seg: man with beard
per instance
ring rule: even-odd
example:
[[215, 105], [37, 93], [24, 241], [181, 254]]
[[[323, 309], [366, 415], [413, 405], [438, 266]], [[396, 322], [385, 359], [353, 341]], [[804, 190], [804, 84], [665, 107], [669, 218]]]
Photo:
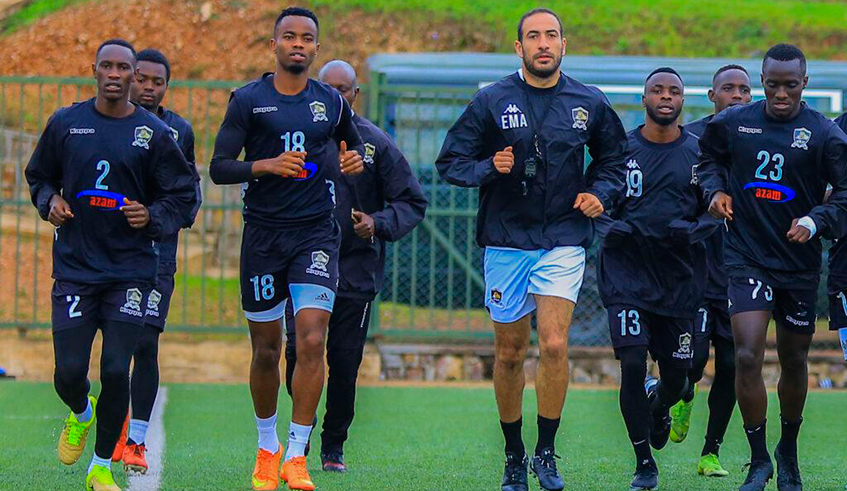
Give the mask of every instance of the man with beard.
[[[531, 315], [536, 309], [540, 359], [536, 381], [538, 408], [538, 439], [530, 466], [545, 490], [559, 490], [565, 487], [556, 466], [555, 436], [559, 425], [568, 384], [567, 340], [569, 327], [585, 268], [585, 249], [593, 242], [593, 219], [614, 203], [623, 188], [625, 129], [602, 93], [563, 74], [559, 68], [567, 46], [559, 17], [548, 9], [536, 9], [525, 14], [518, 22], [516, 52], [523, 62], [523, 69], [481, 90], [449, 131], [435, 166], [443, 178], [456, 186], [480, 188], [476, 242], [485, 249], [486, 306], [495, 325], [494, 387], [505, 442], [506, 459], [502, 491], [526, 491], [528, 460], [521, 435], [524, 376], [523, 365], [530, 339]], [[584, 169], [585, 144], [594, 158], [586, 173]]]
[[[270, 45], [276, 56], [276, 70], [234, 91], [216, 141], [209, 177], [217, 184], [242, 184], [245, 223], [241, 251], [241, 300], [248, 321], [253, 352], [250, 373], [250, 384], [259, 438], [252, 483], [254, 490], [276, 490], [281, 479], [295, 490], [315, 490], [307, 470], [305, 452], [324, 382], [324, 346], [328, 322], [333, 309], [338, 279], [339, 227], [333, 215], [336, 182], [341, 173], [356, 174], [363, 172], [362, 158], [357, 149], [362, 147], [348, 104], [336, 90], [307, 76], [319, 48], [317, 16], [307, 9], [292, 7], [283, 10], [277, 19]], [[282, 343], [282, 320], [288, 299], [292, 302], [297, 327], [296, 350], [298, 362], [293, 375], [293, 405], [287, 452], [280, 443], [276, 431], [276, 410], [280, 379], [279, 366]], [[243, 148], [246, 160], [237, 160]]]
[[[625, 193], [602, 219], [605, 237], [598, 260], [598, 286], [604, 305], [608, 311], [611, 337], [616, 357], [621, 363], [620, 406], [637, 461], [632, 490], [650, 490], [658, 487], [658, 470], [650, 449], [651, 445], [658, 450], [666, 445], [670, 431], [670, 408], [679, 401], [687, 387], [687, 371], [691, 365], [695, 313], [702, 300], [706, 282], [705, 247], [702, 242], [718, 225], [709, 215], [693, 176], [698, 157], [697, 139], [677, 124], [684, 102], [684, 87], [680, 76], [671, 68], [663, 67], [652, 72], [646, 80], [642, 102], [646, 111], [645, 124], [629, 132]], [[650, 379], [644, 392], [648, 351], [658, 363], [662, 380]]]
[[[146, 306], [145, 323], [140, 334], [134, 356], [134, 361], [130, 385], [131, 397], [131, 420], [129, 413], [121, 438], [115, 447], [112, 458], [114, 462], [123, 461], [124, 468], [129, 472], [144, 474], [148, 468], [146, 460], [146, 433], [158, 390], [159, 377], [158, 354], [159, 335], [163, 332], [174, 287], [174, 280], [179, 235], [177, 231], [158, 244], [159, 263], [156, 285], [150, 292]], [[197, 204], [191, 215], [191, 221], [187, 226], [192, 224], [201, 204], [201, 190], [194, 157], [194, 134], [190, 123], [176, 113], [161, 106], [169, 84], [171, 69], [167, 58], [156, 49], [144, 49], [137, 54], [136, 76], [130, 88], [130, 100], [156, 115], [170, 128], [170, 132], [188, 162], [196, 180]]]
[[[729, 474], [721, 465], [718, 459], [719, 451], [736, 403], [734, 383], [735, 373], [735, 351], [727, 304], [727, 275], [724, 266], [723, 250], [724, 228], [719, 226], [705, 241], [706, 248], [707, 280], [704, 303], [699, 310], [694, 332], [694, 357], [692, 369], [689, 373], [689, 390], [671, 410], [672, 422], [670, 439], [677, 443], [684, 441], [688, 434], [694, 401], [696, 384], [701, 380], [710, 355], [710, 341], [715, 350], [715, 373], [708, 400], [710, 410], [705, 442], [698, 465], [698, 474], [711, 477], [723, 477]], [[752, 100], [750, 79], [746, 70], [741, 65], [726, 65], [717, 70], [713, 78], [713, 86], [708, 93], [709, 100], [714, 103], [715, 113], [685, 126], [685, 129], [699, 138], [714, 115], [731, 106], [748, 103]]]
[[[158, 259], [153, 241], [162, 241], [190, 223], [197, 201], [194, 175], [167, 127], [155, 115], [129, 102], [130, 85], [136, 68], [136, 52], [128, 41], [108, 40], [99, 47], [92, 70], [97, 83], [97, 97], [59, 110], [51, 117], [25, 170], [33, 202], [42, 218], [54, 225], [52, 314], [56, 392], [71, 410], [59, 439], [58, 456], [62, 464], [72, 465], [81, 457], [90, 427], [97, 421], [97, 438], [93, 457], [84, 486], [93, 491], [120, 491], [111, 474], [111, 457], [129, 405], [129, 367], [144, 320], [144, 306], [155, 283]], [[103, 341], [100, 369], [101, 390], [99, 402], [89, 393], [88, 371], [93, 340], [99, 328]]]
[[[808, 388], [808, 352], [815, 328], [815, 308], [821, 264], [821, 246], [817, 236], [834, 231], [834, 219], [845, 212], [847, 201], [847, 136], [830, 120], [800, 101], [808, 81], [805, 55], [795, 46], [783, 44], [772, 47], [763, 58], [762, 79], [766, 100], [724, 110], [709, 122], [700, 141], [702, 155], [698, 171], [714, 217], [727, 220], [728, 229], [725, 241], [725, 263], [729, 278], [729, 310], [736, 348], [736, 392], [751, 452], [749, 471], [740, 491], [762, 491], [774, 472], [766, 441], [767, 391], [761, 374], [770, 319], [775, 320], [781, 373], [778, 387], [782, 435], [774, 453], [778, 468], [777, 486], [780, 491], [795, 491], [803, 489], [798, 463], [797, 441]], [[822, 204], [828, 182], [834, 187], [830, 201]]]

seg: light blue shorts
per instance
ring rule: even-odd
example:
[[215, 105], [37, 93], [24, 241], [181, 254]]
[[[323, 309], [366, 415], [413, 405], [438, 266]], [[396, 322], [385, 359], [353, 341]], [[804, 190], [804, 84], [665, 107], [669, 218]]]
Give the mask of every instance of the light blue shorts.
[[539, 295], [563, 298], [576, 303], [583, 280], [586, 256], [585, 248], [577, 246], [563, 246], [548, 250], [537, 250], [533, 251], [496, 247], [486, 247], [484, 259], [484, 272], [486, 287], [486, 297], [485, 304], [493, 321], [499, 323], [509, 323], [517, 321], [536, 309], [536, 303], [533, 295]]

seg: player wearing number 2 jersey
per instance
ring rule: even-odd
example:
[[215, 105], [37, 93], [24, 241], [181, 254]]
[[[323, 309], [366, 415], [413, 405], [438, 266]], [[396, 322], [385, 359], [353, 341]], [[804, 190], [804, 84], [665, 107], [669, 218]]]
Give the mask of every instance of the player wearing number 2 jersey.
[[[118, 491], [110, 471], [111, 459], [129, 404], [129, 366], [144, 319], [147, 295], [156, 280], [158, 258], [153, 245], [191, 222], [191, 212], [196, 204], [195, 177], [168, 128], [157, 116], [129, 102], [129, 88], [136, 66], [136, 52], [127, 41], [111, 40], [100, 46], [93, 69], [98, 86], [96, 98], [61, 109], [51, 117], [25, 171], [33, 202], [42, 218], [57, 226], [53, 248], [53, 273], [52, 312], [56, 391], [71, 410], [60, 438], [58, 453], [63, 464], [74, 464], [82, 454], [88, 432], [96, 417], [97, 437], [93, 459], [86, 480], [86, 490]], [[103, 343], [100, 370], [102, 388], [98, 404], [89, 394], [88, 369], [93, 340], [98, 329], [102, 330]]]
[[[779, 393], [783, 432], [775, 453], [778, 467], [778, 490], [791, 491], [803, 489], [797, 461], [797, 441], [807, 390], [807, 356], [815, 326], [815, 304], [821, 264], [821, 247], [818, 236], [834, 227], [833, 219], [844, 212], [847, 201], [847, 136], [829, 119], [800, 102], [807, 80], [805, 55], [794, 45], [776, 45], [768, 51], [763, 62], [762, 80], [767, 100], [726, 109], [708, 124], [699, 144], [702, 152], [699, 174], [713, 215], [727, 220], [728, 230], [725, 241], [725, 258], [729, 281], [729, 310], [736, 346], [736, 392], [751, 449], [751, 467], [741, 491], [761, 491], [773, 474], [773, 466], [766, 446], [765, 431], [767, 396], [761, 373], [768, 323], [774, 317], [781, 370]], [[834, 189], [828, 204], [822, 204], [828, 182]]]
[[[312, 12], [301, 8], [285, 8], [276, 21], [271, 46], [277, 56], [277, 69], [233, 92], [217, 138], [209, 175], [216, 184], [242, 183], [245, 221], [241, 254], [241, 278], [242, 304], [248, 321], [253, 347], [250, 382], [259, 436], [257, 459], [252, 478], [254, 490], [276, 490], [281, 477], [293, 489], [315, 489], [306, 469], [305, 452], [324, 382], [324, 340], [338, 284], [338, 252], [341, 232], [333, 216], [335, 179], [342, 173], [359, 174], [363, 169], [361, 153], [350, 149], [362, 147], [348, 104], [334, 88], [308, 78], [308, 69], [318, 52], [318, 20]], [[276, 434], [276, 414], [282, 334], [281, 321], [289, 297], [294, 307], [297, 333], [297, 363], [293, 377], [293, 410], [289, 434], [289, 446], [280, 472], [283, 449]], [[243, 148], [246, 160], [237, 160]]]

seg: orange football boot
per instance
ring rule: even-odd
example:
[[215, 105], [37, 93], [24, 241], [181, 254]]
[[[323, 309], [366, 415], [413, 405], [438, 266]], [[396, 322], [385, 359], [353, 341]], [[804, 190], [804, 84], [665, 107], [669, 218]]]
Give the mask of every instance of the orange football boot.
[[130, 474], [146, 474], [148, 467], [146, 460], [146, 448], [145, 444], [133, 444], [135, 443], [126, 445], [122, 457], [123, 465], [126, 472]]
[[280, 464], [283, 453], [283, 448], [281, 444], [278, 451], [273, 454], [263, 449], [258, 449], [255, 467], [252, 476], [252, 488], [256, 491], [272, 491], [277, 489], [279, 485], [280, 473]]
[[307, 467], [306, 456], [298, 456], [284, 462], [282, 466], [282, 470], [279, 477], [288, 484], [290, 490], [303, 491], [314, 491], [316, 488], [309, 475]]

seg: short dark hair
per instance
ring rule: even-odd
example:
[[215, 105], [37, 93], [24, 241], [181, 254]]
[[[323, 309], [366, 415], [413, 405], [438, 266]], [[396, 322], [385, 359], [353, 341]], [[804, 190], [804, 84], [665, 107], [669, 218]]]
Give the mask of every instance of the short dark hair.
[[777, 44], [768, 50], [763, 60], [763, 66], [768, 59], [772, 59], [778, 61], [785, 61], [800, 60], [801, 68], [804, 74], [806, 73], [807, 63], [805, 55], [797, 46], [789, 44]]
[[289, 16], [294, 16], [307, 17], [313, 21], [319, 34], [320, 30], [318, 18], [314, 12], [306, 8], [298, 7], [288, 7], [281, 12], [277, 18], [274, 25], [274, 36], [276, 37], [278, 26], [282, 19]]
[[738, 70], [744, 72], [749, 78], [749, 73], [743, 66], [736, 64], [729, 64], [721, 67], [717, 70], [713, 76], [712, 82], [713, 84], [719, 75], [727, 71], [734, 70]]
[[125, 40], [118, 38], [105, 40], [98, 48], [96, 54], [96, 58], [99, 57], [100, 52], [106, 47], [111, 45], [115, 45], [124, 47], [129, 49], [133, 53], [133, 58], [137, 60], [137, 54], [135, 49], [132, 44]]
[[166, 81], [169, 82], [171, 75], [171, 68], [168, 60], [163, 53], [156, 49], [148, 48], [137, 53], [137, 61], [144, 61], [164, 65], [166, 72]]
[[559, 24], [559, 32], [563, 37], [563, 24], [560, 17], [556, 13], [551, 10], [547, 8], [535, 8], [523, 14], [519, 21], [517, 28], [517, 40], [520, 41], [522, 40], [523, 30], [523, 25], [526, 19], [532, 16], [537, 14], [544, 13], [552, 15], [556, 18]]
[[655, 75], [661, 73], [667, 73], [675, 75], [682, 83], [682, 78], [678, 72], [674, 69], [670, 67], [659, 67], [651, 72], [645, 79], [645, 84]]

